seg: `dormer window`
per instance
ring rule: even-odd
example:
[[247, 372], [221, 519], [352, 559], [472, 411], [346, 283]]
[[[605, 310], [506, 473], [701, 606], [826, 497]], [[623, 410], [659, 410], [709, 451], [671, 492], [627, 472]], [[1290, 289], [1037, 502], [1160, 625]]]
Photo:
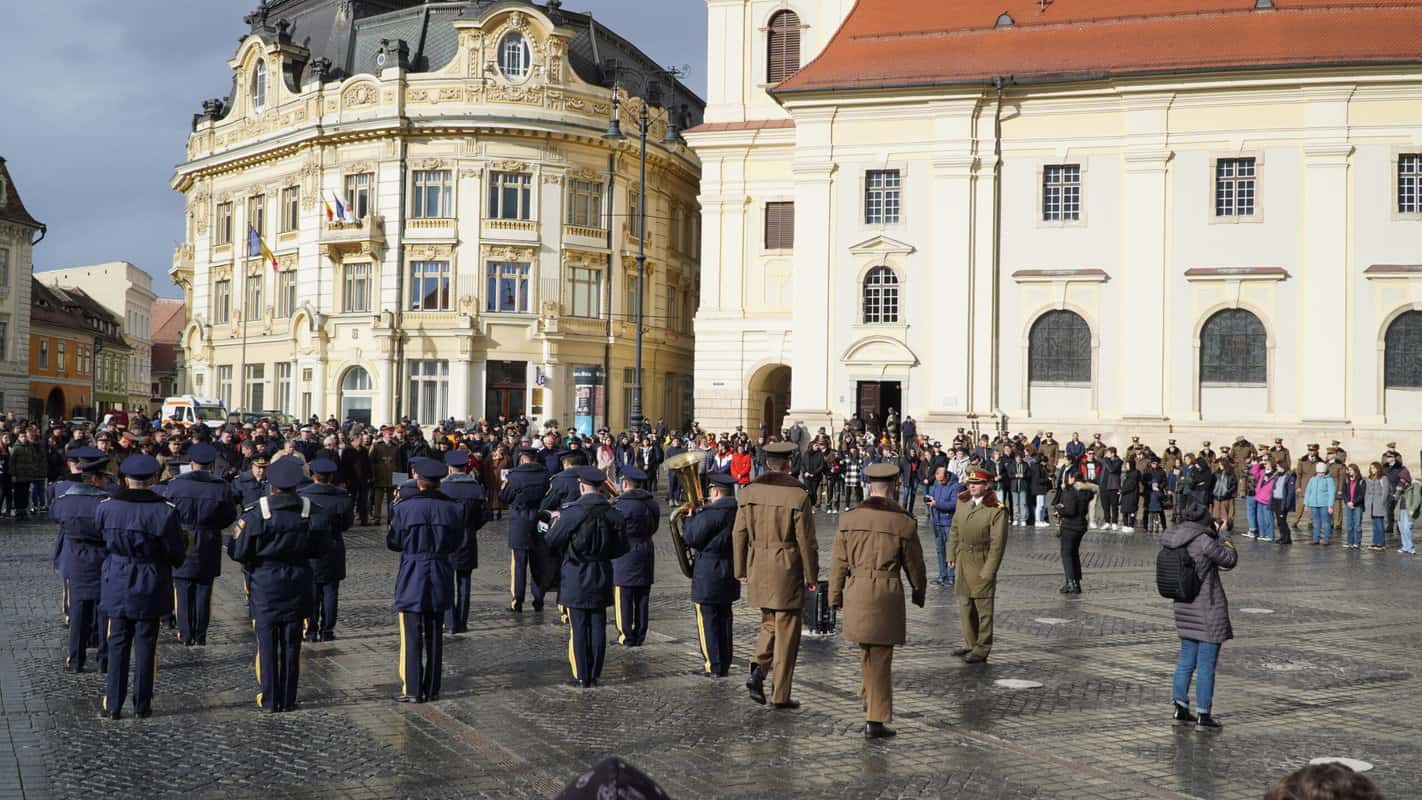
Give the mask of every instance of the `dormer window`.
[[259, 112], [265, 110], [267, 95], [267, 67], [265, 61], [259, 61], [253, 73], [251, 89], [254, 109]]
[[531, 55], [527, 39], [519, 33], [510, 33], [504, 37], [500, 44], [498, 54], [499, 66], [502, 73], [509, 81], [522, 81], [527, 77], [530, 69]]

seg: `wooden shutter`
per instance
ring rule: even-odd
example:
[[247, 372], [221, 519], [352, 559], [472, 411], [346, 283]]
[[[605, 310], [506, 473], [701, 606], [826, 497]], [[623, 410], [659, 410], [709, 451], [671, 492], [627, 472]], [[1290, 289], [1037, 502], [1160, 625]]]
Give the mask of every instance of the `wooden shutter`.
[[767, 79], [769, 84], [777, 84], [787, 79], [796, 73], [800, 66], [800, 33], [801, 27], [798, 15], [791, 11], [783, 11], [774, 15], [770, 22], [768, 32], [768, 56]]
[[765, 205], [765, 248], [769, 250], [776, 249], [792, 249], [794, 244], [794, 202], [770, 202]]

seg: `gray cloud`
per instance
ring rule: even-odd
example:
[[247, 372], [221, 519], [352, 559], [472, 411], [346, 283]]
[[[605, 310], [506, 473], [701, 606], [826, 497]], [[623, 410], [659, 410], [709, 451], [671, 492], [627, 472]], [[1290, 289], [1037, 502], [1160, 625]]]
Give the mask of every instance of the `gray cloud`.
[[[205, 98], [227, 95], [232, 83], [227, 64], [246, 28], [241, 19], [257, 0], [82, 0], [68, 3], [8, 3], [5, 12], [9, 46], [11, 71], [0, 85], [0, 149], [30, 212], [49, 226], [49, 235], [34, 253], [36, 270], [128, 259], [153, 274], [155, 290], [166, 296], [180, 295], [166, 277], [173, 249], [183, 238], [183, 200], [168, 187], [174, 165], [182, 160], [191, 118]], [[629, 39], [666, 66], [690, 64], [686, 84], [705, 93], [705, 0], [568, 0], [568, 9], [592, 11], [599, 21]]]

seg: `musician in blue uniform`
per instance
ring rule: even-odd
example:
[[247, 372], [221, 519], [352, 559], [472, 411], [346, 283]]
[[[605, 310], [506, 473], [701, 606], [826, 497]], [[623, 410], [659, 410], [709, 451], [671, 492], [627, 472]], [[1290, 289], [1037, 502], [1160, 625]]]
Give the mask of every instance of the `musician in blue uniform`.
[[96, 513], [99, 503], [111, 496], [106, 472], [108, 461], [97, 449], [81, 448], [96, 455], [78, 464], [82, 472], [72, 475], [50, 505], [50, 517], [58, 524], [60, 544], [56, 548], [56, 566], [65, 583], [70, 619], [66, 669], [70, 672], [83, 672], [86, 661], [86, 649], [92, 641], [96, 644], [98, 665], [101, 672], [107, 669], [107, 654], [99, 605], [103, 564], [105, 559], [104, 539], [96, 525]]
[[223, 530], [237, 521], [238, 511], [227, 483], [213, 474], [211, 469], [217, 457], [217, 450], [209, 444], [199, 443], [191, 446], [188, 451], [189, 471], [179, 475], [157, 490], [177, 509], [182, 526], [192, 539], [185, 562], [173, 571], [177, 624], [177, 638], [187, 646], [205, 645], [210, 618], [213, 583], [221, 572]]
[[449, 471], [440, 488], [443, 493], [460, 504], [464, 517], [464, 538], [451, 557], [455, 578], [454, 602], [445, 615], [445, 627], [455, 634], [466, 632], [468, 628], [472, 571], [478, 567], [478, 532], [487, 519], [485, 489], [477, 479], [464, 471], [469, 462], [469, 454], [461, 449], [447, 452], [443, 459]]
[[177, 510], [151, 488], [161, 465], [146, 453], [128, 456], [119, 466], [126, 486], [97, 505], [94, 521], [104, 540], [106, 555], [103, 565], [99, 607], [106, 618], [108, 665], [102, 715], [110, 719], [118, 719], [127, 694], [130, 663], [134, 667], [133, 704], [137, 717], [149, 717], [157, 670], [156, 649], [160, 618], [172, 611], [173, 594], [172, 569], [183, 563], [188, 544], [182, 531]]
[[316, 458], [309, 463], [312, 482], [299, 488], [297, 493], [312, 503], [312, 528], [325, 543], [322, 555], [310, 561], [313, 577], [313, 595], [311, 613], [306, 622], [305, 639], [310, 642], [328, 642], [334, 640], [334, 629], [337, 619], [340, 582], [346, 578], [346, 549], [343, 534], [354, 525], [354, 500], [348, 491], [332, 483], [339, 468], [337, 462], [328, 458]]
[[654, 581], [655, 545], [652, 538], [658, 529], [660, 521], [660, 507], [653, 495], [642, 488], [648, 475], [636, 466], [625, 466], [620, 475], [621, 492], [612, 506], [624, 517], [623, 537], [629, 548], [628, 552], [613, 562], [615, 620], [619, 634], [618, 643], [635, 648], [643, 644], [647, 633], [650, 590]]
[[576, 501], [580, 495], [578, 469], [588, 465], [586, 450], [565, 450], [560, 452], [559, 457], [562, 470], [550, 478], [548, 490], [540, 506], [541, 510], [551, 512], [560, 511], [563, 506]]
[[731, 666], [732, 652], [732, 604], [740, 598], [740, 583], [735, 577], [733, 559], [733, 532], [738, 506], [735, 496], [735, 478], [727, 473], [713, 473], [710, 477], [709, 505], [693, 511], [683, 524], [682, 535], [687, 546], [698, 552], [693, 567], [691, 598], [696, 605], [698, 635], [704, 659], [705, 674], [709, 677], [727, 677]]
[[613, 600], [613, 560], [625, 554], [628, 548], [622, 534], [625, 523], [621, 515], [599, 491], [606, 477], [597, 467], [580, 467], [579, 474], [581, 493], [578, 500], [563, 509], [548, 532], [548, 545], [553, 551], [563, 554], [557, 602], [568, 610], [570, 636], [569, 653], [573, 684], [586, 688], [596, 685], [602, 670], [606, 645], [606, 610]]
[[[537, 534], [537, 516], [549, 489], [549, 473], [538, 461], [537, 452], [528, 447], [518, 450], [519, 464], [509, 472], [508, 477], [500, 491], [500, 500], [509, 508], [508, 541], [511, 551], [510, 578], [511, 612], [521, 612], [528, 585], [529, 554]], [[544, 602], [543, 589], [535, 582], [531, 589], [534, 611], [542, 610]]]
[[442, 621], [445, 611], [452, 606], [453, 566], [450, 557], [460, 546], [465, 536], [465, 521], [462, 507], [441, 491], [440, 484], [447, 472], [444, 462], [426, 457], [417, 457], [410, 460], [419, 488], [419, 493], [393, 506], [387, 541], [388, 548], [401, 554], [395, 589], [395, 609], [398, 615], [401, 647], [399, 668], [401, 692], [396, 699], [401, 702], [421, 702], [438, 699], [442, 666]]
[[228, 555], [249, 571], [251, 600], [257, 642], [256, 675], [260, 688], [255, 701], [263, 714], [296, 710], [303, 625], [310, 614], [313, 581], [310, 561], [321, 556], [326, 545], [319, 531], [312, 529], [312, 502], [294, 493], [306, 475], [300, 460], [289, 457], [270, 466], [267, 477], [272, 492], [245, 511], [228, 546]]
[[[65, 454], [66, 465], [70, 472], [66, 478], [47, 485], [48, 499], [48, 507], [53, 508], [55, 500], [72, 486], [85, 484], [89, 482], [82, 470], [82, 463], [106, 457], [103, 452], [94, 447], [80, 446], [69, 448]], [[53, 551], [53, 564], [62, 581], [61, 600], [61, 608], [63, 623], [67, 628], [70, 624], [71, 608], [72, 601], [69, 581], [62, 567], [65, 533], [62, 525], [57, 535]], [[107, 473], [105, 473], [105, 483], [103, 487], [109, 495], [115, 490], [107, 481]], [[51, 512], [51, 519], [57, 520]]]
[[269, 490], [267, 478], [268, 460], [266, 456], [256, 456], [251, 460], [249, 469], [236, 477], [232, 482], [232, 490], [240, 509], [245, 510], [257, 502], [259, 498], [268, 494]]

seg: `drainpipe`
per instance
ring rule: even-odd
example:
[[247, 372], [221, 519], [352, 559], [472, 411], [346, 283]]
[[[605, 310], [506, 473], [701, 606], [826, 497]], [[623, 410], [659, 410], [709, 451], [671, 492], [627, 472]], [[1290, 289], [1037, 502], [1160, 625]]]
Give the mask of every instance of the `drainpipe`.
[[1007, 79], [1002, 76], [994, 76], [993, 83], [996, 93], [994, 129], [992, 264], [992, 323], [991, 334], [990, 405], [992, 414], [1000, 420], [1002, 416], [1000, 404], [1001, 287], [1002, 193], [1002, 107], [1004, 86]]

